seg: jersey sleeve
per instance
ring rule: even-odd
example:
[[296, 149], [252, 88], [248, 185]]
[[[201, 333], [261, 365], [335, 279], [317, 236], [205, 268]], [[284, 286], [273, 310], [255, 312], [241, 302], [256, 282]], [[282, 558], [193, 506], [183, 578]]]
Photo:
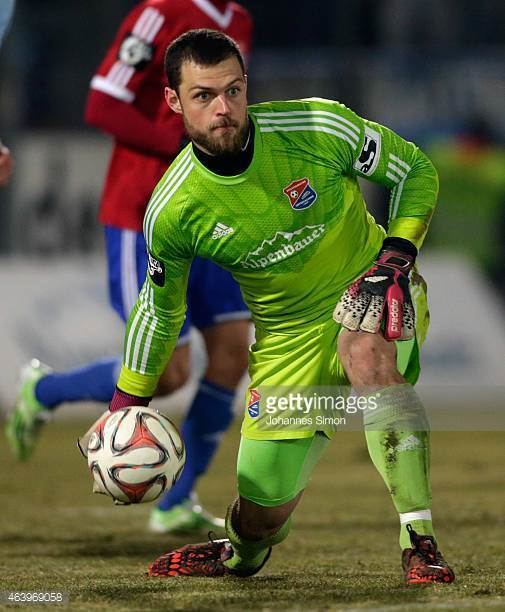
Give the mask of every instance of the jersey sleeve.
[[145, 282], [127, 323], [124, 344], [123, 363], [117, 387], [128, 394], [146, 397], [152, 395], [176, 345], [186, 312], [186, 295], [189, 271], [193, 255], [181, 230], [176, 205], [167, 211], [163, 209], [163, 189], [158, 187], [153, 194], [145, 217], [144, 231], [148, 252], [148, 268]]
[[91, 88], [107, 94], [124, 102], [133, 103], [138, 92], [153, 70], [158, 70], [164, 50], [165, 42], [171, 34], [165, 16], [155, 6], [151, 6], [149, 2], [142, 2], [134, 8], [122, 23], [111, 46], [91, 82]]
[[438, 192], [438, 176], [434, 166], [425, 154], [413, 143], [405, 140], [388, 128], [377, 123], [363, 119], [343, 105], [336, 102], [321, 100], [313, 100], [310, 105], [314, 115], [320, 115], [321, 124], [326, 132], [335, 138], [325, 139], [326, 144], [330, 149], [329, 154], [343, 174], [361, 177], [380, 184], [390, 189], [388, 235], [408, 239], [419, 248], [424, 240], [436, 203]]

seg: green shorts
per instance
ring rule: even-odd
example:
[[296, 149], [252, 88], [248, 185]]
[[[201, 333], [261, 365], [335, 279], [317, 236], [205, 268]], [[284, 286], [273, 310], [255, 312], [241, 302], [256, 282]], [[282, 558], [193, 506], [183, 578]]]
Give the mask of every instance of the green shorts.
[[306, 487], [316, 464], [330, 441], [326, 436], [319, 432], [309, 438], [286, 440], [250, 440], [242, 437], [237, 462], [238, 491], [240, 496], [258, 504], [262, 506], [279, 506], [291, 500]]
[[[301, 330], [295, 335], [269, 333], [262, 336], [258, 331], [256, 342], [250, 349], [249, 362], [249, 373], [251, 381], [246, 394], [245, 416], [242, 426], [242, 437], [254, 440], [281, 440], [314, 437], [314, 431], [288, 430], [280, 428], [266, 431], [260, 426], [261, 420], [267, 417], [258, 401], [257, 389], [261, 387], [296, 387], [300, 388], [350, 385], [337, 354], [337, 340], [342, 328], [330, 316], [325, 323]], [[411, 292], [416, 312], [416, 338], [410, 341], [397, 342], [397, 361], [398, 369], [408, 382], [415, 384], [420, 374], [419, 348], [425, 338], [429, 322], [426, 294], [426, 284], [418, 274], [414, 274], [411, 280]]]

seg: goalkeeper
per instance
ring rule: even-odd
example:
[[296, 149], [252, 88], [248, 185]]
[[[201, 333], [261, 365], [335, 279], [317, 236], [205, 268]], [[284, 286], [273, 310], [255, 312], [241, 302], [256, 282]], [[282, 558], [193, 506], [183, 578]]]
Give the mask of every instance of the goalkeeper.
[[[150, 576], [189, 576], [254, 575], [266, 562], [273, 546], [284, 540], [290, 529], [290, 517], [330, 436], [323, 431], [266, 428], [259, 386], [304, 386], [350, 384], [359, 392], [380, 388], [377, 409], [365, 415], [365, 434], [371, 459], [385, 482], [399, 516], [403, 571], [407, 583], [450, 583], [455, 576], [438, 549], [432, 525], [429, 468], [430, 443], [426, 417], [412, 386], [419, 374], [419, 346], [425, 334], [428, 321], [423, 284], [413, 268], [437, 199], [438, 182], [434, 166], [414, 144], [405, 141], [388, 129], [361, 118], [340, 103], [318, 99], [264, 103], [247, 107], [245, 66], [235, 43], [225, 35], [209, 30], [193, 30], [176, 39], [167, 50], [165, 65], [169, 85], [164, 94], [170, 108], [182, 115], [191, 143], [181, 152], [154, 191], [143, 224], [149, 255], [149, 274], [128, 322], [125, 340], [123, 365], [110, 411], [130, 405], [147, 405], [174, 347], [184, 318], [187, 274], [193, 257], [207, 257], [231, 272], [240, 285], [256, 327], [256, 340], [250, 351], [249, 372], [251, 379], [238, 458], [238, 497], [229, 507], [226, 521], [227, 539], [189, 546], [161, 556], [149, 569]], [[357, 182], [359, 176], [391, 188], [390, 216], [387, 234], [368, 213]], [[417, 324], [415, 320], [412, 297], [416, 302]]]

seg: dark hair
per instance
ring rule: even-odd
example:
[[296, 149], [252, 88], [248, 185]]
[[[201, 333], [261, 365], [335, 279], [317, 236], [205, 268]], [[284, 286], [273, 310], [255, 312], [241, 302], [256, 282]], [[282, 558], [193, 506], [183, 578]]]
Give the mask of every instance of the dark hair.
[[178, 92], [181, 81], [181, 70], [183, 62], [190, 61], [201, 66], [213, 66], [231, 57], [236, 57], [241, 67], [243, 73], [245, 73], [244, 61], [236, 42], [224, 33], [210, 29], [196, 29], [188, 31], [177, 38], [168, 46], [165, 54], [164, 67], [169, 86]]

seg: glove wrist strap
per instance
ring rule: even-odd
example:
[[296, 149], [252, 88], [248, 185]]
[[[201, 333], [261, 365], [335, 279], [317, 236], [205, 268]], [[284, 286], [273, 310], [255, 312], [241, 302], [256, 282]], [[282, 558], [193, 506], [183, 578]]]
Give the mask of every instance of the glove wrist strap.
[[119, 410], [126, 407], [135, 406], [143, 406], [147, 407], [152, 399], [151, 397], [141, 397], [133, 395], [128, 394], [122, 391], [117, 387], [112, 398], [108, 409], [112, 412]]
[[415, 261], [418, 253], [418, 249], [413, 243], [406, 239], [399, 237], [387, 237], [383, 242], [381, 250], [392, 250], [401, 252], [411, 257]]
[[376, 261], [381, 264], [390, 266], [400, 270], [408, 274], [414, 264], [418, 251], [414, 244], [405, 239], [397, 237], [387, 237], [384, 241]]

